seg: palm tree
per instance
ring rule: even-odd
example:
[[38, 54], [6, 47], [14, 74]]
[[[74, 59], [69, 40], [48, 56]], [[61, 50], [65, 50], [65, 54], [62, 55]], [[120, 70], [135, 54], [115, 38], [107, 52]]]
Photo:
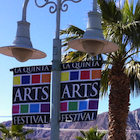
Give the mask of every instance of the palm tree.
[[10, 139], [15, 140], [26, 140], [24, 139], [28, 140], [30, 140], [25, 137], [30, 133], [33, 133], [33, 130], [27, 130], [23, 128], [25, 126], [23, 125], [12, 125], [11, 128], [5, 128], [7, 127], [3, 124], [0, 124], [0, 132], [2, 132], [2, 140], [6, 140], [8, 139], [12, 140]]
[[5, 128], [7, 127], [3, 124], [0, 124], [0, 132], [2, 132], [2, 138], [0, 138], [0, 140], [2, 140], [11, 139], [12, 137], [10, 130], [11, 129]]
[[[26, 130], [24, 127], [23, 129], [24, 125], [12, 125], [11, 129], [12, 133], [12, 135], [16, 137], [17, 139], [21, 140], [25, 140], [26, 139], [27, 140], [26, 137], [28, 134], [33, 133], [33, 130]], [[28, 138], [28, 140], [29, 140], [29, 139]]]
[[101, 140], [104, 136], [106, 133], [107, 132], [99, 132], [97, 131], [97, 127], [93, 127], [95, 128], [90, 128], [89, 131], [83, 132], [85, 131], [79, 131], [82, 133], [83, 137], [77, 136], [76, 139], [81, 140]]
[[[101, 82], [101, 96], [107, 95], [108, 88], [110, 88], [109, 101], [109, 135], [108, 140], [126, 140], [126, 132], [127, 120], [129, 109], [130, 102], [129, 104], [130, 89], [134, 95], [134, 93], [139, 94], [140, 86], [139, 64], [136, 60], [135, 56], [139, 53], [140, 39], [140, 4], [139, 0], [135, 6], [135, 8], [133, 3], [126, 0], [124, 2], [124, 4], [121, 9], [116, 6], [115, 0], [98, 0], [98, 3], [102, 12], [102, 26], [104, 37], [108, 40], [113, 42], [119, 45], [119, 50], [116, 52], [105, 54], [106, 58], [106, 62], [103, 68]], [[77, 38], [82, 36], [84, 32], [80, 29], [72, 25], [66, 29], [61, 31], [61, 35], [68, 35], [64, 40], [64, 45], [65, 47], [67, 42], [73, 38]], [[80, 54], [76, 50], [71, 57], [71, 53], [66, 53], [64, 61], [66, 57], [67, 62], [72, 61], [75, 55]], [[90, 58], [93, 59], [102, 59], [101, 55], [96, 58]], [[88, 54], [83, 53], [83, 57]], [[82, 54], [79, 55], [82, 57]]]

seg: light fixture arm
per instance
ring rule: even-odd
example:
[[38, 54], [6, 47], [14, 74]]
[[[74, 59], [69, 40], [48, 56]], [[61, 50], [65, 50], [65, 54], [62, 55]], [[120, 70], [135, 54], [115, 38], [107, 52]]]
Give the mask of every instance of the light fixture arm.
[[[38, 5], [37, 0], [35, 0], [35, 2], [36, 6], [40, 8], [44, 7], [49, 4], [53, 4], [52, 7], [51, 5], [49, 9], [50, 13], [55, 13], [57, 10], [57, 6], [58, 6], [55, 2], [47, 0], [43, 0], [46, 2], [42, 5]], [[75, 3], [77, 3], [81, 1], [82, 0], [64, 0], [62, 1], [60, 0], [60, 10], [64, 12], [66, 12], [68, 9], [68, 5], [64, 3], [67, 1], [71, 1]]]
[[22, 21], [26, 21], [26, 15], [27, 7], [29, 0], [25, 0], [24, 4], [23, 5], [22, 17]]

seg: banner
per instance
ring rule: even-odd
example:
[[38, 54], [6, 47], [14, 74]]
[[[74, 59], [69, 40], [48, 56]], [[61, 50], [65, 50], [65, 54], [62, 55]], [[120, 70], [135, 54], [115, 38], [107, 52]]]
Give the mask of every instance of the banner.
[[[101, 75], [101, 61], [88, 61], [84, 62], [66, 63], [61, 65], [62, 69], [61, 70], [61, 91], [60, 95], [61, 99], [60, 100], [60, 122], [66, 122], [71, 121], [69, 122], [80, 121], [88, 121], [95, 120], [97, 115], [98, 106], [99, 94]], [[14, 125], [21, 124], [46, 124], [50, 122], [50, 91], [51, 69], [51, 65], [46, 65], [42, 66], [38, 66], [20, 67], [12, 69], [14, 75], [13, 80], [13, 97], [12, 116], [12, 120]]]
[[51, 70], [51, 66], [33, 66], [29, 67], [25, 67], [15, 68], [13, 70], [14, 75], [13, 82], [13, 101], [12, 114], [12, 118], [13, 124], [44, 124], [49, 123], [50, 119], [50, 88]]
[[66, 122], [71, 121], [69, 122], [82, 121], [91, 121], [96, 119], [98, 107], [99, 93], [100, 88], [101, 72], [101, 61], [90, 61], [86, 62], [68, 63], [66, 63], [62, 65], [61, 78], [61, 101], [60, 105], [61, 117], [61, 122]]

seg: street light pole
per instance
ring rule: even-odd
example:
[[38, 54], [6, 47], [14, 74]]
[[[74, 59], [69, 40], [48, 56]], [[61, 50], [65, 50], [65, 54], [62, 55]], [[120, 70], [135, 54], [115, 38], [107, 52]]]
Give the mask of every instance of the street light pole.
[[50, 3], [54, 5], [53, 10], [53, 12], [51, 8], [53, 7], [50, 7], [50, 11], [51, 13], [55, 13], [56, 11], [56, 28], [55, 39], [53, 39], [53, 54], [52, 67], [52, 71], [51, 88], [51, 94], [52, 98], [51, 105], [51, 140], [59, 140], [59, 130], [60, 112], [60, 95], [61, 73], [61, 47], [60, 30], [60, 15], [61, 9], [63, 12], [67, 11], [68, 7], [68, 5], [66, 4], [64, 5], [65, 9], [63, 9], [63, 6], [64, 2], [69, 1], [75, 2], [76, 3], [82, 1], [80, 0], [66, 0], [60, 1], [62, 0], [57, 0], [57, 4], [56, 4], [53, 2], [49, 2], [47, 1], [43, 6], [39, 6], [37, 3], [37, 0], [35, 0], [36, 5], [39, 7], [43, 7]]
[[56, 23], [56, 32], [55, 39], [53, 39], [53, 53], [52, 70], [52, 78], [51, 87], [52, 95], [51, 93], [52, 98], [51, 105], [51, 140], [59, 140], [59, 128], [60, 112], [60, 89], [61, 73], [61, 47], [60, 32], [60, 9], [61, 5], [60, 0], [57, 0]]

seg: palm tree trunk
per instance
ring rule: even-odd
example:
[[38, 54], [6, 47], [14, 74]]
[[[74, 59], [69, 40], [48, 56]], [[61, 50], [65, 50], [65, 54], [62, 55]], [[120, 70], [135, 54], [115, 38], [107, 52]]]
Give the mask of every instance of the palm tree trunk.
[[114, 62], [113, 66], [109, 75], [110, 76], [109, 78], [111, 86], [111, 88], [109, 98], [109, 133], [108, 140], [126, 140], [126, 134], [127, 120], [129, 109], [129, 103], [130, 85], [130, 80], [124, 72], [124, 67], [123, 69], [124, 63], [120, 62]]

